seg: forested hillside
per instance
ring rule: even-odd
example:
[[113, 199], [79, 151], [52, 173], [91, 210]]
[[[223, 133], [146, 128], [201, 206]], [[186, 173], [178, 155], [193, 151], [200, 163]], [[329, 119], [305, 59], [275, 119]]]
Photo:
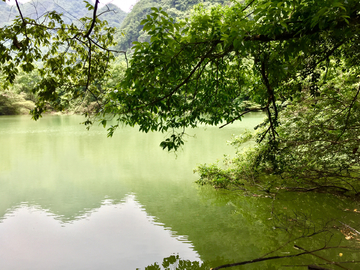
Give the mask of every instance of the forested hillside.
[[176, 19], [183, 18], [187, 17], [194, 5], [201, 3], [206, 7], [209, 7], [216, 4], [224, 4], [227, 0], [209, 0], [205, 1], [199, 0], [140, 0], [133, 8], [129, 14], [124, 20], [120, 29], [124, 31], [118, 33], [115, 38], [117, 39], [118, 43], [118, 49], [125, 50], [131, 47], [133, 41], [146, 41], [146, 34], [142, 30], [143, 26], [139, 23], [148, 16], [151, 12], [151, 7], [160, 7], [172, 17]]
[[[88, 11], [85, 4], [83, 0], [74, 0], [70, 1], [64, 0], [34, 0], [20, 5], [22, 10], [23, 16], [32, 18], [33, 19], [41, 18], [45, 13], [51, 11], [55, 11], [59, 13], [63, 13], [63, 18], [65, 23], [69, 23], [73, 22], [82, 17], [87, 16], [92, 16], [92, 13]], [[98, 14], [108, 9], [112, 11], [105, 13], [99, 17], [103, 20], [107, 20], [110, 26], [119, 27], [122, 22], [127, 14], [119, 8], [113, 4], [109, 4], [101, 9]], [[19, 15], [15, 5], [11, 6], [1, 1], [0, 2], [0, 27], [10, 23], [15, 17]]]

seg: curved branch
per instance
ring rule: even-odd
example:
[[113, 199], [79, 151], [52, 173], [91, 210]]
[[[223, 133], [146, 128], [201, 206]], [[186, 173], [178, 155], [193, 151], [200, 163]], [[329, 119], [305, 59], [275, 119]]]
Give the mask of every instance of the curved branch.
[[216, 46], [217, 44], [216, 42], [205, 55], [201, 57], [200, 61], [198, 63], [192, 70], [188, 76], [179, 84], [169, 93], [161, 98], [157, 99], [156, 100], [143, 105], [142, 107], [145, 107], [153, 105], [165, 99], [170, 97], [184, 85], [188, 82], [193, 75], [198, 69], [204, 61], [211, 53]]
[[[328, 249], [339, 248], [350, 248], [352, 247], [344, 246], [335, 246], [333, 247], [325, 247], [314, 250], [308, 251], [304, 251], [296, 254], [290, 255], [279, 256], [275, 256], [263, 258], [259, 258], [252, 260], [246, 261], [230, 264], [223, 265], [213, 268], [210, 269], [212, 270], [217, 270], [221, 269], [226, 268], [243, 265], [253, 263], [270, 260], [286, 258], [290, 258], [297, 257], [308, 254], [315, 255], [312, 253]], [[342, 267], [341, 267], [337, 262], [336, 265], [344, 269], [347, 269]], [[293, 247], [300, 249], [300, 247], [296, 246]]]

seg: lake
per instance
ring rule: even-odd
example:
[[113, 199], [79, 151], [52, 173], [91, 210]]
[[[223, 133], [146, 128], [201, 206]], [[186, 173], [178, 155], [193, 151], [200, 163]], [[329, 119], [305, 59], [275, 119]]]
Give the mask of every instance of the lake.
[[[276, 197], [222, 190], [217, 190], [209, 186], [200, 186], [194, 183], [198, 176], [192, 172], [198, 164], [215, 162], [225, 154], [232, 155], [236, 151], [226, 143], [235, 134], [251, 129], [263, 119], [263, 114], [251, 114], [241, 121], [222, 129], [215, 127], [204, 127], [187, 130], [188, 136], [184, 148], [175, 154], [163, 150], [158, 146], [167, 134], [157, 133], [140, 133], [136, 128], [126, 127], [117, 130], [113, 138], [107, 138], [105, 128], [95, 125], [88, 131], [80, 123], [85, 120], [80, 116], [45, 116], [37, 122], [31, 120], [29, 116], [4, 116], [0, 118], [0, 269], [149, 269], [207, 269], [224, 264], [255, 259], [273, 251], [270, 256], [285, 256], [298, 253], [293, 244], [310, 250], [325, 246], [345, 245], [357, 248], [357, 235], [344, 230], [349, 227], [360, 230], [360, 206], [358, 202], [324, 194], [279, 192]], [[333, 269], [327, 260], [310, 255], [288, 259], [274, 260], [227, 269], [305, 269], [301, 266], [315, 263]], [[360, 260], [359, 251], [346, 248], [338, 248], [321, 251], [320, 255], [331, 261], [343, 261]], [[343, 263], [344, 269], [359, 269], [359, 265]]]

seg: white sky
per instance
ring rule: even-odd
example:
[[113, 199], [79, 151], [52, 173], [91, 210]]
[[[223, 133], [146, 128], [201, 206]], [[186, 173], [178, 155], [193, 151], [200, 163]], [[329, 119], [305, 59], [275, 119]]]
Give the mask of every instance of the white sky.
[[[126, 12], [130, 12], [132, 8], [138, 1], [139, 0], [100, 0], [100, 7], [106, 4], [111, 3], [117, 6], [121, 9]], [[93, 0], [92, 0], [92, 2], [96, 2]]]
[[[106, 4], [111, 3], [117, 6], [121, 9], [126, 12], [130, 12], [132, 7], [139, 1], [137, 0], [100, 0], [100, 7], [101, 7]], [[15, 0], [6, 0], [7, 3], [12, 5], [15, 4]], [[18, 1], [22, 3], [27, 2], [31, 0], [20, 0]], [[95, 0], [92, 0], [92, 2], [95, 2]]]

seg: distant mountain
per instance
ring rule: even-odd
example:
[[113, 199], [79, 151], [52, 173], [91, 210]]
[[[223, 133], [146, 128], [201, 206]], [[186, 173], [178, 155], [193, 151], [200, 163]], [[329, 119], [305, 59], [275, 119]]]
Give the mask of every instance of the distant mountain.
[[[24, 16], [29, 17], [33, 19], [41, 18], [46, 12], [51, 11], [56, 11], [63, 14], [63, 18], [66, 23], [70, 23], [74, 22], [78, 19], [85, 16], [92, 16], [92, 12], [89, 12], [83, 0], [33, 0], [31, 1], [20, 5], [21, 10]], [[99, 10], [98, 14], [107, 10], [112, 10], [108, 12], [101, 15], [100, 19], [108, 21], [109, 25], [115, 27], [119, 27], [122, 22], [127, 15], [126, 13], [116, 6], [112, 4], [108, 4], [110, 5], [105, 6]], [[15, 17], [19, 15], [16, 6], [11, 6], [0, 0], [0, 27], [9, 24]]]
[[125, 50], [131, 47], [133, 41], [145, 41], [147, 38], [142, 31], [143, 26], [139, 24], [146, 16], [152, 12], [150, 7], [162, 7], [164, 11], [174, 18], [183, 18], [188, 16], [190, 12], [194, 5], [201, 3], [205, 6], [208, 6], [218, 4], [224, 4], [228, 0], [141, 0], [136, 3], [132, 10], [124, 20], [120, 28], [124, 32], [124, 36], [120, 32], [114, 37], [118, 42], [117, 49]]

